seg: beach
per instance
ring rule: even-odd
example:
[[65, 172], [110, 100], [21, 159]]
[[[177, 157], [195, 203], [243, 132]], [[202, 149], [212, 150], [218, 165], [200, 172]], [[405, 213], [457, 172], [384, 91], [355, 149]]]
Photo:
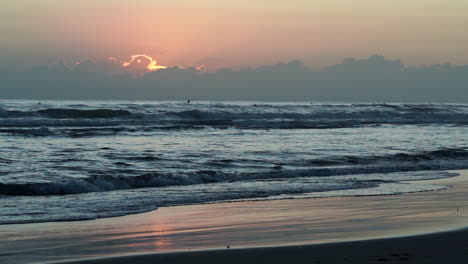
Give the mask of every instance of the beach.
[[400, 195], [277, 200], [221, 203], [185, 206], [165, 207], [147, 213], [87, 221], [44, 223], [0, 226], [0, 236], [2, 240], [0, 262], [5, 263], [42, 263], [83, 259], [90, 263], [146, 263], [162, 261], [166, 263], [209, 262], [283, 263], [287, 259], [296, 262], [323, 263], [378, 263], [387, 261], [413, 261], [405, 263], [439, 263], [443, 259], [452, 260], [448, 263], [465, 263], [455, 261], [468, 257], [468, 240], [463, 229], [468, 223], [468, 202], [465, 197], [468, 190], [468, 171], [457, 171], [461, 176], [425, 182], [429, 184], [443, 185], [450, 188], [441, 191], [410, 193]]

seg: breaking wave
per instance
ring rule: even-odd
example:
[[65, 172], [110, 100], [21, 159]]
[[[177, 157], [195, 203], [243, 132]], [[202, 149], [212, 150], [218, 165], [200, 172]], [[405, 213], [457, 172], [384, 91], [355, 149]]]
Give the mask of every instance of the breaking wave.
[[0, 183], [0, 194], [20, 196], [51, 195], [60, 195], [93, 192], [98, 192], [127, 189], [201, 184], [225, 182], [231, 182], [255, 180], [266, 180], [284, 178], [338, 176], [347, 175], [402, 172], [457, 169], [468, 169], [466, 159], [468, 155], [468, 150], [456, 148], [452, 149], [443, 149], [414, 154], [402, 153], [386, 156], [354, 157], [350, 156], [338, 157], [331, 157], [327, 159], [306, 161], [320, 166], [341, 165], [360, 165], [362, 166], [345, 167], [341, 166], [324, 168], [316, 167], [307, 169], [285, 170], [281, 168], [273, 167], [271, 171], [250, 173], [233, 173], [210, 170], [180, 173], [160, 173], [156, 172], [146, 173], [139, 176], [128, 176], [98, 175], [85, 178], [68, 178], [64, 181], [44, 183]]

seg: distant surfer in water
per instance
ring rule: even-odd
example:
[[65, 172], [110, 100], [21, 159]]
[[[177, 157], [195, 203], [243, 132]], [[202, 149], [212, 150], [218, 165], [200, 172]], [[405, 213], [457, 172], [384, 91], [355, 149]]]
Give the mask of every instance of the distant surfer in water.
[[187, 101], [188, 105], [191, 101], [189, 98]]

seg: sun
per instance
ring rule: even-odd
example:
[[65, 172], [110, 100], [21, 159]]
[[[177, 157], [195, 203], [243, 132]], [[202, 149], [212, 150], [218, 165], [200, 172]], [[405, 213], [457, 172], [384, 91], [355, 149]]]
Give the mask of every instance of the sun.
[[149, 71], [153, 71], [167, 68], [166, 66], [158, 65], [156, 60], [149, 56], [144, 54], [136, 54], [138, 55], [133, 55], [131, 56], [131, 60], [129, 62], [125, 62], [121, 65], [124, 67], [132, 67], [136, 66], [138, 68], [144, 67], [143, 68]]

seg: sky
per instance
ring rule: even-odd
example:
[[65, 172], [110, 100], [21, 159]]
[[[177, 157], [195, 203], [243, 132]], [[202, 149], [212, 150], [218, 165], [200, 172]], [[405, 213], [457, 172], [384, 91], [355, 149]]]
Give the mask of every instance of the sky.
[[47, 64], [62, 60], [72, 63], [77, 61], [112, 57], [128, 61], [131, 55], [144, 54], [152, 57], [162, 65], [206, 65], [207, 69], [255, 67], [300, 59], [308, 67], [319, 69], [338, 63], [345, 57], [365, 58], [372, 54], [382, 54], [389, 58], [400, 59], [408, 66], [437, 64], [449, 62], [456, 65], [468, 64], [468, 0], [293, 0], [242, 0], [230, 1], [208, 0], [44, 0], [1, 0], [0, 8], [0, 67], [22, 68]]
[[0, 5], [0, 98], [77, 99], [128, 99], [269, 100], [276, 101], [293, 100], [359, 101], [468, 102], [468, 30], [468, 0], [462, 0], [254, 0], [219, 1], [214, 0], [1, 0]]

